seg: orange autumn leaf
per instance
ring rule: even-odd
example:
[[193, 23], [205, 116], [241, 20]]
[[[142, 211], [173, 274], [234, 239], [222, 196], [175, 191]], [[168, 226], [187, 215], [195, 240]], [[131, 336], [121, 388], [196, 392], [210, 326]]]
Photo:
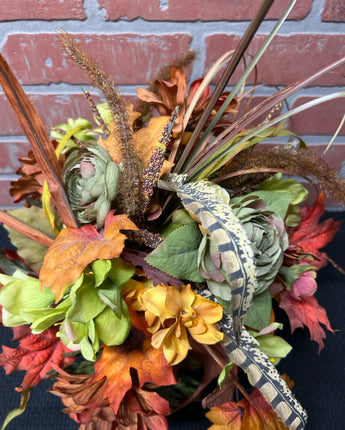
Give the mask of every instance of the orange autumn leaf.
[[169, 116], [161, 116], [159, 117], [153, 117], [149, 122], [147, 126], [137, 131], [134, 136], [134, 143], [135, 149], [143, 164], [146, 168], [148, 163], [153, 151], [157, 145], [163, 134], [164, 128], [167, 124], [170, 118]]
[[213, 424], [208, 430], [288, 430], [288, 427], [282, 422], [279, 419], [269, 404], [265, 400], [258, 389], [254, 388], [252, 392], [249, 396], [249, 400], [245, 399], [245, 398], [236, 403], [232, 401], [225, 403], [218, 407], [213, 407], [206, 415]]
[[19, 341], [19, 345], [15, 348], [10, 348], [2, 345], [2, 352], [0, 355], [0, 367], [4, 368], [7, 375], [16, 371], [26, 371], [21, 387], [15, 389], [21, 391], [40, 384], [43, 379], [48, 378], [47, 374], [54, 366], [62, 367], [66, 367], [72, 364], [75, 360], [75, 356], [64, 356], [70, 351], [61, 341], [56, 335], [58, 328], [52, 327], [38, 334], [32, 334], [30, 327], [26, 325], [12, 328], [14, 333], [13, 340]]
[[133, 387], [132, 372], [135, 368], [138, 380], [139, 388], [142, 388], [145, 383], [152, 383], [158, 386], [162, 386], [171, 385], [176, 383], [172, 368], [165, 359], [162, 350], [153, 348], [151, 344], [151, 340], [148, 336], [141, 344], [135, 344], [133, 340], [127, 340], [123, 345], [116, 347], [104, 347], [101, 356], [95, 363], [95, 379], [98, 380], [107, 375], [108, 381], [103, 397], [107, 398], [115, 413], [117, 413], [121, 402], [125, 395]]
[[98, 232], [93, 225], [88, 224], [78, 229], [68, 228], [64, 228], [57, 237], [46, 253], [40, 275], [40, 283], [41, 287], [49, 287], [56, 297], [56, 303], [60, 300], [65, 290], [75, 282], [81, 275], [86, 266], [96, 260], [111, 259], [119, 257], [123, 249], [126, 236], [119, 231], [123, 229], [132, 230], [138, 230], [133, 222], [129, 220], [127, 215], [114, 215], [112, 210], [107, 216], [103, 232]]
[[[120, 164], [121, 160], [121, 150], [118, 139], [117, 134], [117, 127], [113, 119], [109, 124], [110, 132], [109, 136], [104, 139], [101, 136], [98, 140], [98, 144], [104, 147], [108, 152], [115, 163]], [[132, 128], [134, 122], [141, 114], [133, 110], [133, 103], [127, 106], [128, 122]]]
[[[156, 147], [162, 137], [164, 129], [170, 118], [169, 116], [162, 116], [158, 117], [155, 117], [151, 119], [146, 127], [140, 129], [133, 134], [133, 140], [134, 148], [141, 161], [143, 164], [144, 168], [146, 168], [153, 151]], [[114, 124], [111, 121], [110, 126], [110, 135], [105, 139], [100, 138], [98, 142], [101, 146], [105, 147], [115, 163], [120, 164], [121, 160], [121, 151]], [[173, 163], [164, 160], [163, 173], [168, 169], [172, 167]], [[131, 111], [131, 119], [133, 116], [133, 122], [136, 118], [136, 112]]]
[[241, 409], [236, 402], [230, 401], [219, 406], [213, 407], [206, 413], [206, 417], [214, 424], [207, 430], [242, 430], [242, 422], [241, 418], [242, 414], [242, 410]]

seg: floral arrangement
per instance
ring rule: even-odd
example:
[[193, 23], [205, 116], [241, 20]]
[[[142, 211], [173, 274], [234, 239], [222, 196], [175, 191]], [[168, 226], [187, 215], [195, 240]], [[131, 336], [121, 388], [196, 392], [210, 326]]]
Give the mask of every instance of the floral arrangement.
[[[1, 258], [0, 291], [1, 323], [13, 330], [17, 348], [2, 347], [0, 363], [7, 373], [25, 369], [21, 388], [21, 408], [6, 418], [3, 428], [26, 407], [31, 389], [47, 377], [55, 380], [50, 392], [62, 398], [65, 412], [84, 429], [168, 429], [167, 416], [193, 401], [201, 401], [213, 430], [249, 428], [304, 429], [308, 416], [291, 391], [291, 380], [281, 376], [275, 366], [292, 348], [276, 331], [282, 327], [275, 317], [274, 307], [285, 309], [292, 329], [305, 326], [321, 350], [326, 333], [321, 325], [332, 331], [326, 312], [314, 298], [317, 271], [327, 264], [327, 255], [319, 250], [335, 236], [340, 225], [331, 219], [321, 222], [324, 191], [344, 205], [345, 187], [335, 171], [321, 158], [308, 149], [302, 139], [284, 127], [286, 118], [316, 103], [312, 102], [284, 113], [280, 111], [283, 99], [344, 62], [345, 58], [253, 106], [250, 102], [255, 88], [245, 92], [245, 81], [292, 7], [292, 2], [256, 57], [250, 60], [231, 93], [224, 90], [271, 3], [266, 1], [236, 49], [223, 55], [204, 78], [192, 83], [188, 90], [187, 75], [195, 54], [190, 52], [162, 69], [145, 90], [139, 87], [135, 104], [126, 103], [115, 84], [67, 33], [60, 36], [66, 56], [86, 71], [91, 83], [100, 90], [106, 102], [96, 105], [88, 91], [84, 95], [94, 114], [95, 124], [79, 117], [52, 128], [50, 136], [3, 57], [0, 61], [0, 82], [33, 148], [18, 173], [21, 177], [12, 183], [11, 193], [17, 202], [26, 201], [26, 206], [0, 213], [0, 219], [18, 251], [4, 251]], [[323, 190], [312, 206], [304, 204], [309, 193], [303, 184], [293, 179], [297, 174]], [[265, 146], [265, 141], [283, 136], [291, 137], [287, 145]], [[317, 99], [318, 103], [345, 96], [344, 91]], [[212, 91], [209, 87], [218, 78], [218, 83]], [[244, 374], [252, 389], [243, 383]]]

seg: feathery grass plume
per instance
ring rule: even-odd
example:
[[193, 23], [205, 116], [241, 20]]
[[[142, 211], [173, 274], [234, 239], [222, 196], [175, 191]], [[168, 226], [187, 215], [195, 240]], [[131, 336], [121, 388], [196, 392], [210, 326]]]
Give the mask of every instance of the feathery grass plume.
[[159, 234], [157, 233], [153, 233], [145, 229], [142, 229], [138, 230], [127, 230], [126, 233], [127, 238], [141, 245], [145, 245], [145, 246], [150, 248], [153, 249], [157, 248], [163, 241], [163, 237]]
[[142, 204], [143, 212], [145, 213], [148, 207], [155, 188], [157, 184], [161, 170], [163, 166], [164, 158], [165, 153], [172, 136], [172, 130], [179, 110], [179, 106], [177, 106], [174, 111], [168, 123], [164, 128], [162, 136], [159, 140], [157, 145], [153, 151], [146, 168], [143, 174], [142, 183]]
[[88, 91], [84, 91], [83, 94], [89, 105], [93, 114], [94, 114], [95, 118], [100, 125], [101, 128], [103, 133], [107, 136], [111, 135], [110, 134], [110, 131], [97, 108], [97, 107], [91, 95]]
[[338, 172], [327, 163], [323, 157], [321, 157], [312, 149], [305, 148], [298, 151], [281, 146], [271, 148], [256, 146], [255, 148], [243, 151], [239, 154], [226, 166], [220, 171], [218, 176], [215, 181], [225, 187], [234, 190], [242, 190], [242, 184], [253, 188], [267, 176], [280, 171], [287, 174], [295, 175], [308, 180], [312, 183], [320, 187], [327, 195], [336, 199], [339, 204], [345, 207], [345, 190], [343, 180], [338, 177]]
[[140, 209], [141, 205], [141, 173], [142, 169], [140, 160], [135, 151], [133, 141], [133, 132], [130, 123], [127, 107], [125, 101], [120, 95], [117, 87], [112, 79], [106, 75], [100, 66], [86, 55], [84, 51], [79, 46], [68, 33], [61, 33], [61, 39], [64, 51], [67, 56], [82, 69], [85, 71], [91, 83], [100, 90], [106, 99], [116, 128], [115, 132], [119, 143], [122, 158], [121, 165], [120, 191], [119, 202], [121, 210], [137, 220], [138, 215], [142, 213]]

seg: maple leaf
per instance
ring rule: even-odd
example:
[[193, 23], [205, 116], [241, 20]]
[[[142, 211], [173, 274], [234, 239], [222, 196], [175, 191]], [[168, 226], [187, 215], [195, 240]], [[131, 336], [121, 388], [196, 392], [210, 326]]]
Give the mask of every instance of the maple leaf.
[[320, 252], [319, 249], [325, 246], [332, 241], [340, 226], [342, 221], [335, 221], [331, 218], [319, 223], [320, 218], [325, 212], [323, 194], [321, 193], [314, 205], [310, 207], [306, 204], [301, 210], [301, 221], [298, 226], [289, 230], [289, 241], [290, 245], [297, 245], [301, 247], [304, 252], [316, 255], [319, 260], [312, 261], [314, 265], [319, 269], [327, 265], [327, 254], [324, 252]]
[[19, 370], [26, 371], [21, 387], [16, 388], [17, 391], [21, 391], [39, 384], [43, 379], [47, 378], [47, 373], [53, 368], [52, 363], [60, 367], [66, 367], [73, 363], [76, 357], [72, 356], [65, 357], [62, 355], [71, 351], [55, 336], [58, 329], [54, 327], [46, 330], [39, 334], [32, 334], [31, 329], [26, 325], [13, 328], [14, 335], [13, 340], [18, 340], [20, 345], [16, 348], [11, 348], [3, 346], [3, 351], [0, 355], [0, 366], [4, 367], [7, 375]]
[[217, 407], [213, 407], [206, 415], [209, 420], [214, 423], [208, 430], [284, 430], [288, 430], [288, 427], [282, 422], [279, 419], [269, 404], [265, 400], [258, 389], [254, 388], [252, 392], [248, 397], [243, 399], [238, 402], [230, 401]]
[[312, 340], [316, 341], [319, 345], [319, 353], [323, 349], [324, 345], [323, 339], [326, 337], [326, 333], [320, 324], [322, 324], [329, 330], [333, 332], [325, 309], [321, 306], [319, 304], [317, 300], [314, 296], [304, 296], [299, 299], [295, 299], [290, 293], [289, 291], [283, 291], [281, 295], [280, 307], [285, 310], [289, 319], [292, 333], [298, 327], [303, 328], [305, 325], [309, 329]]
[[111, 259], [119, 257], [123, 249], [126, 236], [120, 232], [121, 229], [134, 230], [138, 230], [133, 222], [129, 220], [127, 215], [120, 215], [114, 216], [112, 210], [107, 216], [103, 232], [100, 234], [92, 224], [88, 224], [78, 229], [68, 228], [64, 228], [57, 237], [46, 253], [40, 275], [40, 283], [41, 287], [50, 287], [56, 298], [56, 303], [60, 300], [66, 288], [72, 285], [81, 275], [87, 265], [96, 260]]
[[104, 347], [101, 356], [95, 363], [95, 379], [97, 380], [107, 376], [108, 380], [107, 386], [103, 394], [107, 398], [115, 413], [117, 413], [121, 402], [125, 395], [132, 387], [133, 383], [132, 376], [132, 372], [136, 371], [137, 375], [137, 379], [136, 383], [141, 389], [144, 384], [149, 382], [159, 386], [171, 385], [176, 383], [172, 368], [167, 362], [161, 349], [156, 349], [152, 347], [150, 337], [146, 337], [141, 344], [141, 350], [140, 345], [136, 346], [133, 339], [127, 341], [119, 347]]

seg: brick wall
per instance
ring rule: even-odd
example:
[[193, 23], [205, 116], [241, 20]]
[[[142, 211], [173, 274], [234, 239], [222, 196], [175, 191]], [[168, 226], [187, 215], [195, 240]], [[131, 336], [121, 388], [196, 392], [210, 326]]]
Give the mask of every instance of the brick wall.
[[[234, 48], [260, 4], [260, 0], [16, 0], [1, 0], [0, 17], [0, 48], [48, 127], [63, 121], [68, 117], [92, 117], [79, 88], [90, 89], [86, 78], [78, 68], [66, 63], [58, 46], [57, 32], [65, 30], [71, 33], [86, 46], [89, 53], [103, 64], [106, 71], [111, 74], [119, 85], [123, 94], [134, 96], [136, 87], [145, 85], [149, 77], [178, 54], [189, 48], [200, 51], [190, 79], [195, 79], [202, 76], [215, 59], [227, 50]], [[257, 91], [258, 97], [272, 94], [276, 86], [286, 85], [310, 74], [329, 63], [345, 55], [345, 0], [297, 0], [296, 6], [258, 66], [258, 79], [263, 85]], [[27, 154], [28, 146], [16, 119], [0, 89], [0, 207], [7, 207], [13, 204], [8, 194], [9, 182], [15, 178], [15, 172], [19, 165], [17, 157]], [[327, 144], [338, 126], [345, 111], [345, 99], [340, 99], [295, 116], [288, 126], [293, 130], [303, 135], [309, 144], [320, 146]], [[330, 74], [289, 100], [289, 106], [296, 106], [302, 102], [341, 89], [345, 89], [345, 66], [336, 73]], [[276, 0], [268, 16], [248, 51], [254, 54], [288, 3], [288, 0]], [[327, 156], [336, 167], [345, 170], [345, 126]]]

